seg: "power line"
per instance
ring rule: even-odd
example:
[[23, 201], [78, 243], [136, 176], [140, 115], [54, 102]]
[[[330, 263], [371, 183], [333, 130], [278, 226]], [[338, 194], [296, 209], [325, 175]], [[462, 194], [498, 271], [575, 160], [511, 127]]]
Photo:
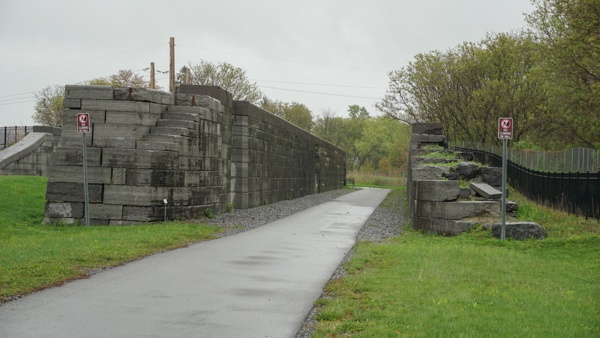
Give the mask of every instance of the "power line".
[[309, 83], [301, 82], [278, 81], [276, 80], [254, 80], [250, 79], [251, 81], [262, 82], [282, 83], [289, 84], [311, 85], [318, 86], [336, 87], [351, 88], [372, 89], [378, 89], [385, 90], [386, 88], [381, 87], [359, 86], [348, 85], [334, 84]]
[[244, 53], [227, 51], [217, 50], [205, 48], [186, 45], [177, 44], [178, 47], [183, 47], [187, 48], [207, 51], [220, 53], [237, 55], [278, 61], [292, 63], [309, 65], [316, 66], [336, 68], [342, 69], [363, 71], [372, 72], [385, 73], [389, 73], [386, 71], [375, 69], [366, 69], [362, 68], [350, 67], [335, 65], [314, 63], [276, 58], [258, 55], [248, 54]]
[[17, 73], [30, 71], [61, 66], [77, 63], [95, 60], [113, 56], [124, 54], [145, 49], [153, 48], [154, 47], [161, 46], [164, 44], [157, 44], [135, 49], [128, 50], [100, 56], [85, 59], [75, 60], [67, 62], [60, 63], [48, 65], [32, 68], [26, 69], [16, 70], [0, 73], [0, 75], [4, 75]]
[[320, 95], [331, 96], [345, 97], [361, 99], [366, 99], [379, 100], [380, 98], [369, 97], [359, 96], [349, 95], [339, 94], [327, 93], [310, 91], [298, 90], [283, 88], [272, 87], [266, 86], [260, 86], [258, 87], [265, 88], [279, 90], [297, 92], [307, 93]]

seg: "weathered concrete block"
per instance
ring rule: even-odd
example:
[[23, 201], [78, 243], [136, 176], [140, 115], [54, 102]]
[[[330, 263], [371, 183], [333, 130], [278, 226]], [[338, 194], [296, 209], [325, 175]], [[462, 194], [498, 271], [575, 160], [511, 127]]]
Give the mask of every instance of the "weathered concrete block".
[[446, 139], [444, 135], [440, 135], [420, 134], [412, 134], [411, 137], [411, 144], [412, 142], [425, 143], [429, 143], [438, 144], [446, 141]]
[[177, 169], [179, 165], [178, 161], [178, 157], [176, 153], [150, 150], [130, 149], [124, 149], [106, 148], [103, 153], [102, 166], [108, 167], [131, 168], [146, 168], [169, 169]]
[[143, 206], [160, 205], [162, 204], [162, 200], [168, 196], [168, 192], [161, 190], [162, 193], [158, 193], [156, 187], [144, 186], [111, 185], [106, 185], [104, 188], [104, 204], [115, 205], [126, 205]]
[[126, 184], [126, 177], [127, 169], [125, 168], [112, 168], [111, 184], [123, 185]]
[[[56, 150], [52, 153], [50, 165], [65, 166], [63, 165], [72, 166], [83, 166], [83, 150], [81, 146], [77, 148], [60, 147], [55, 149]], [[88, 167], [97, 167], [101, 165], [101, 161], [102, 149], [98, 148], [88, 148], [86, 152], [87, 152], [87, 163]]]
[[415, 134], [424, 134], [439, 135], [443, 135], [443, 129], [441, 124], [439, 123], [414, 123], [411, 125], [412, 129], [412, 133]]
[[90, 204], [89, 207], [90, 214], [90, 218], [97, 219], [123, 219], [123, 206], [119, 205], [95, 204]]
[[70, 85], [66, 85], [65, 88], [65, 98], [70, 99], [83, 99], [106, 100], [113, 100], [113, 86], [90, 86]]
[[155, 90], [143, 88], [114, 88], [114, 96], [115, 100], [125, 100], [134, 101], [151, 102], [161, 104], [173, 104], [173, 95], [159, 90]]
[[[74, 183], [83, 182], [83, 166], [63, 166], [53, 165], [49, 171], [48, 176], [48, 182], [72, 182]], [[87, 167], [87, 173], [88, 183], [93, 184], [107, 184], [111, 183], [112, 173], [111, 168], [103, 167]]]
[[502, 185], [502, 168], [498, 167], [483, 167], [482, 166], [481, 171], [483, 182], [488, 183], [489, 185], [497, 187]]
[[466, 180], [470, 180], [476, 177], [480, 174], [481, 170], [479, 166], [477, 164], [469, 162], [463, 162], [458, 164], [454, 170], [454, 172], [459, 174], [461, 178], [465, 179]]
[[450, 171], [450, 168], [446, 166], [416, 166], [412, 168], [412, 180], [438, 180], [442, 178], [442, 174], [446, 173], [447, 175]]
[[457, 200], [460, 194], [459, 183], [458, 181], [430, 180], [420, 180], [418, 181], [413, 181], [414, 198], [418, 200], [429, 201], [452, 201]]
[[[49, 202], [80, 202], [84, 201], [84, 187], [83, 183], [64, 182], [48, 182], [46, 192], [46, 200]], [[102, 190], [103, 186], [99, 184], [88, 184], [89, 202], [92, 203], [102, 203]]]
[[47, 202], [45, 208], [45, 216], [51, 218], [79, 218], [84, 217], [84, 203], [57, 203]]
[[483, 183], [472, 183], [469, 185], [471, 189], [481, 196], [488, 199], [498, 199], [502, 198], [502, 193], [491, 186], [487, 184]]
[[477, 223], [473, 221], [452, 220], [442, 219], [438, 219], [423, 217], [413, 217], [411, 222], [413, 227], [424, 232], [429, 232], [442, 235], [449, 236], [455, 236], [468, 231], [473, 228]]
[[438, 219], [458, 220], [470, 217], [485, 215], [500, 215], [500, 203], [496, 201], [469, 201], [447, 202], [416, 201], [414, 204], [415, 208], [415, 216]]
[[142, 113], [150, 113], [150, 103], [146, 102], [128, 101], [101, 100], [100, 100], [82, 99], [81, 110], [94, 110], [117, 111], [129, 112]]
[[[535, 239], [543, 239], [547, 237], [547, 232], [539, 224], [532, 222], [505, 222], [506, 229], [506, 238], [510, 238], [518, 240]], [[497, 238], [501, 238], [501, 223], [495, 223], [491, 224], [487, 224], [482, 227], [485, 229], [491, 228], [493, 236]]]
[[80, 109], [81, 107], [81, 99], [75, 98], [64, 98], [63, 101], [63, 107], [65, 108]]
[[155, 126], [160, 116], [155, 114], [140, 113], [130, 112], [124, 112], [106, 111], [106, 123], [113, 125], [137, 125], [142, 126], [151, 127]]

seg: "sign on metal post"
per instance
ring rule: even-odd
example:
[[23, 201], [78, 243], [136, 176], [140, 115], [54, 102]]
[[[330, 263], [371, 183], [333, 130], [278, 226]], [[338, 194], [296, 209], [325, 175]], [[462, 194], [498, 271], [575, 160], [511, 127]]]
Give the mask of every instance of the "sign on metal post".
[[77, 131], [82, 134], [83, 163], [84, 187], [85, 213], [86, 222], [86, 226], [90, 226], [89, 207], [89, 194], [88, 189], [87, 166], [87, 149], [86, 134], [90, 132], [90, 119], [88, 113], [77, 113]]
[[505, 240], [506, 236], [506, 189], [507, 169], [507, 141], [513, 137], [513, 119], [508, 117], [502, 117], [498, 119], [498, 138], [502, 140], [503, 145], [502, 162], [502, 193], [501, 216], [502, 216], [501, 223], [501, 240]]
[[513, 135], [513, 118], [503, 117], [498, 119], [498, 138], [501, 139], [512, 139]]

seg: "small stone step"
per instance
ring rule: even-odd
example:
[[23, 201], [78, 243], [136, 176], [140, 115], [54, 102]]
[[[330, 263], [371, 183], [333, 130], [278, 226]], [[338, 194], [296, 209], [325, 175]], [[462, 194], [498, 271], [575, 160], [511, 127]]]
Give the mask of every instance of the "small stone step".
[[179, 135], [165, 135], [153, 134], [149, 134], [144, 136], [144, 141], [161, 142], [166, 142], [179, 144], [183, 141], [187, 142], [192, 138], [188, 137]]
[[502, 193], [496, 189], [489, 185], [484, 183], [471, 183], [469, 187], [481, 196], [488, 199], [499, 199], [502, 197]]
[[157, 121], [157, 127], [179, 128], [185, 128], [193, 130], [198, 130], [199, 123], [194, 121], [178, 120], [161, 119]]
[[189, 121], [200, 122], [202, 118], [202, 116], [197, 114], [184, 113], [166, 112], [162, 114], [162, 119], [165, 120], [172, 120]]
[[148, 150], [172, 151], [178, 151], [179, 149], [179, 145], [173, 142], [164, 142], [152, 141], [148, 141], [144, 140], [146, 141], [137, 141], [136, 146], [137, 149]]
[[150, 135], [178, 136], [193, 137], [198, 135], [197, 131], [185, 128], [169, 127], [152, 127]]

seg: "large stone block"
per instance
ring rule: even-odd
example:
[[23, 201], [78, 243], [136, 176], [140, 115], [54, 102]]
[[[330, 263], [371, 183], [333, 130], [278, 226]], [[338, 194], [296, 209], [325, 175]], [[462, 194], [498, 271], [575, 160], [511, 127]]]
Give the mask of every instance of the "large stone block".
[[119, 220], [123, 218], [123, 206], [119, 205], [95, 204], [90, 204], [89, 207], [90, 214], [90, 218], [97, 219], [115, 219]]
[[411, 142], [425, 143], [429, 143], [438, 144], [446, 141], [446, 139], [444, 135], [440, 135], [420, 134], [412, 134], [411, 137]]
[[483, 183], [471, 183], [469, 187], [479, 195], [485, 198], [490, 199], [499, 199], [502, 197], [502, 193], [491, 186], [487, 184]]
[[[61, 166], [65, 165], [70, 166], [83, 166], [83, 147], [81, 146], [77, 148], [73, 147], [74, 148], [62, 147], [56, 148], [51, 157], [51, 165], [56, 165]], [[98, 148], [87, 148], [86, 151], [87, 159], [87, 163], [88, 167], [96, 167], [101, 165], [101, 161], [102, 149]]]
[[167, 189], [161, 188], [159, 192], [157, 187], [143, 186], [111, 185], [106, 185], [104, 188], [104, 204], [115, 205], [123, 205], [144, 206], [161, 205], [163, 199], [168, 197], [169, 194]]
[[[47, 184], [46, 195], [46, 200], [49, 202], [80, 202], [84, 201], [84, 183], [62, 182], [50, 182]], [[103, 186], [99, 184], [88, 184], [89, 203], [102, 203], [102, 198]]]
[[174, 102], [173, 95], [159, 90], [155, 90], [142, 88], [121, 88], [114, 88], [114, 96], [115, 100], [125, 100], [134, 101], [151, 102], [161, 104], [173, 104]]
[[[61, 166], [55, 165], [50, 168], [48, 175], [48, 182], [68, 182], [79, 183], [83, 182], [84, 173], [83, 172], [83, 166]], [[88, 183], [93, 184], [111, 184], [112, 172], [111, 168], [103, 167], [87, 167], [87, 175]]]
[[[547, 232], [539, 224], [532, 222], [506, 222], [505, 225], [506, 234], [506, 238], [510, 238], [518, 240], [535, 239], [542, 239], [546, 238]], [[484, 225], [484, 229], [488, 229], [491, 228], [493, 236], [497, 238], [501, 238], [501, 223], [495, 223], [491, 224]]]
[[84, 217], [84, 203], [57, 203], [47, 202], [45, 208], [45, 216], [52, 218], [80, 218]]
[[468, 231], [473, 228], [477, 223], [473, 221], [452, 220], [442, 219], [438, 219], [423, 217], [413, 217], [411, 222], [413, 227], [424, 232], [429, 232], [441, 235], [450, 236], [455, 236]]
[[450, 168], [446, 166], [416, 166], [412, 168], [412, 180], [439, 180], [442, 178], [442, 174], [446, 173], [447, 175], [450, 171]]
[[453, 201], [459, 198], [460, 193], [459, 182], [457, 181], [431, 180], [420, 180], [418, 181], [413, 181], [414, 198], [418, 200], [429, 201]]
[[439, 123], [414, 123], [410, 126], [412, 126], [412, 134], [422, 134], [439, 135], [443, 135], [443, 129], [441, 124]]
[[112, 100], [114, 96], [113, 93], [113, 86], [90, 86], [70, 85], [66, 85], [65, 88], [65, 98], [70, 99], [83, 99], [106, 100]]
[[150, 113], [150, 103], [146, 102], [128, 101], [102, 100], [96, 100], [82, 99], [81, 110], [93, 110], [116, 111], [130, 112], [141, 113]]
[[494, 187], [498, 187], [502, 186], [502, 168], [498, 167], [482, 167], [481, 169], [481, 173], [483, 182], [487, 183], [492, 186]]
[[151, 127], [155, 126], [160, 116], [156, 114], [139, 113], [131, 112], [126, 112], [106, 111], [106, 123], [113, 125], [137, 125], [142, 126]]
[[414, 205], [415, 209], [415, 216], [420, 217], [439, 219], [458, 220], [470, 217], [485, 215], [500, 215], [501, 204], [496, 201], [469, 201], [447, 202], [415, 201]]

